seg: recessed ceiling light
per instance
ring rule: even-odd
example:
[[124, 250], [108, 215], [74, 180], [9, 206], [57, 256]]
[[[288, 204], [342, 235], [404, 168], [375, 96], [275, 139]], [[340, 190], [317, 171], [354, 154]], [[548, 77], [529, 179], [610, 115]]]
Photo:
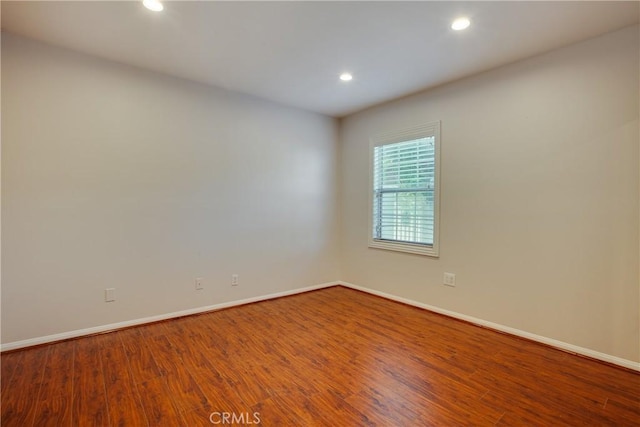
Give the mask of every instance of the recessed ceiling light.
[[452, 25], [451, 26], [452, 29], [457, 31], [465, 29], [470, 26], [470, 21], [468, 18], [462, 17], [453, 21]]
[[343, 81], [348, 81], [352, 80], [353, 76], [349, 73], [342, 73], [339, 78]]
[[163, 6], [160, 1], [156, 0], [143, 0], [143, 4], [147, 9], [158, 12], [163, 10]]

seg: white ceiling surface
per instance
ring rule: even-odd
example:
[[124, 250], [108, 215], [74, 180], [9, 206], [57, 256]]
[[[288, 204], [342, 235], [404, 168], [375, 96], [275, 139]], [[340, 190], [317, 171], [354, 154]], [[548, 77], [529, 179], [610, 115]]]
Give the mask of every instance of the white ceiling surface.
[[[303, 109], [338, 117], [393, 99], [636, 23], [639, 19], [639, 2], [323, 2], [248, 2], [164, 1], [164, 12], [155, 13], [145, 9], [139, 1], [33, 2], [1, 1], [3, 30], [101, 57], [245, 93]], [[451, 21], [462, 14], [473, 21], [469, 29], [458, 33], [450, 29]], [[349, 83], [338, 81], [338, 75], [344, 71], [351, 71], [355, 78]]]

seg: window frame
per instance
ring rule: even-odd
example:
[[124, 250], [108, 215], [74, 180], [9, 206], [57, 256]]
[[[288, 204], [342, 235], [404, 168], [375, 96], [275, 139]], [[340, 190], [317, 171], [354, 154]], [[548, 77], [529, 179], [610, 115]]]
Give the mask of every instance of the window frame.
[[[432, 257], [439, 258], [440, 206], [440, 157], [441, 145], [440, 130], [441, 124], [439, 120], [395, 131], [387, 132], [370, 137], [369, 152], [369, 176], [368, 231], [368, 247], [373, 248], [416, 254]], [[374, 184], [374, 159], [375, 147], [402, 142], [427, 137], [434, 137], [434, 180], [433, 245], [420, 244], [401, 241], [376, 239], [373, 230], [375, 193]]]

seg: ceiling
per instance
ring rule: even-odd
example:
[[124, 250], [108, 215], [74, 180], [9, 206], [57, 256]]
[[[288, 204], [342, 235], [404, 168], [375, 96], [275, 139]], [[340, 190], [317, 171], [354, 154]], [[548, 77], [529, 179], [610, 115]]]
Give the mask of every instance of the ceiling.
[[[377, 104], [640, 22], [639, 2], [417, 2], [383, 1], [249, 2], [166, 1], [162, 13], [146, 10], [140, 1], [45, 1], [41, 2], [1, 1], [2, 30], [116, 61], [256, 96], [292, 106], [336, 117], [341, 117]], [[467, 30], [456, 32], [450, 29], [451, 20], [464, 14], [473, 22]], [[342, 82], [337, 77], [346, 70], [354, 74], [352, 82]]]

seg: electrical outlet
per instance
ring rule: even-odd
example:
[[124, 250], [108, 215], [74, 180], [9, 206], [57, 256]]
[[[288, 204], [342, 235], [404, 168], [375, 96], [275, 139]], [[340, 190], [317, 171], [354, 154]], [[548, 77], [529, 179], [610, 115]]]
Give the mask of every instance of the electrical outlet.
[[105, 289], [105, 302], [111, 302], [115, 301], [115, 288], [109, 288]]
[[239, 284], [239, 275], [237, 274], [232, 274], [231, 283], [232, 286], [238, 286]]
[[443, 284], [447, 286], [454, 287], [455, 287], [455, 274], [451, 273], [446, 273], [445, 271], [444, 275]]
[[202, 290], [203, 288], [203, 278], [196, 278], [195, 281], [195, 289], [198, 290]]

